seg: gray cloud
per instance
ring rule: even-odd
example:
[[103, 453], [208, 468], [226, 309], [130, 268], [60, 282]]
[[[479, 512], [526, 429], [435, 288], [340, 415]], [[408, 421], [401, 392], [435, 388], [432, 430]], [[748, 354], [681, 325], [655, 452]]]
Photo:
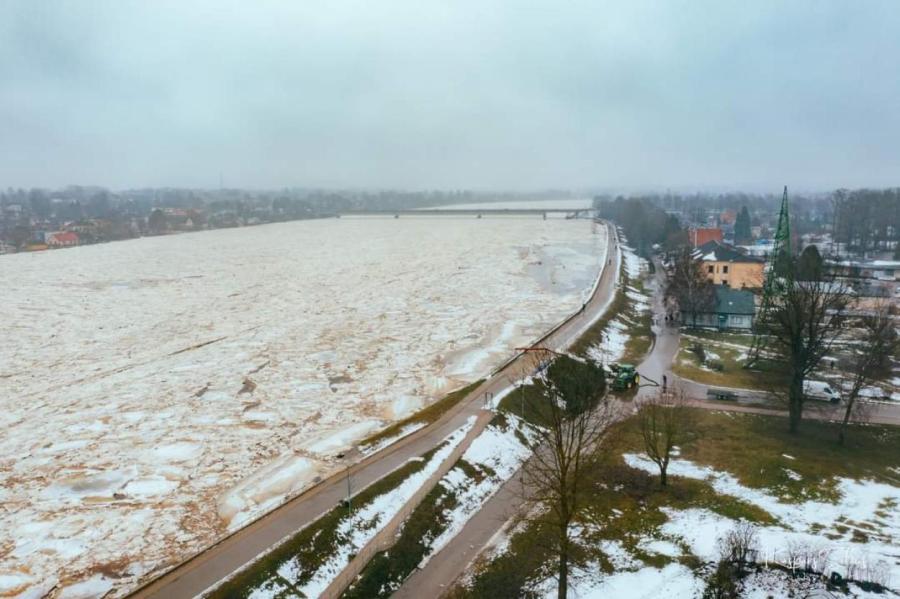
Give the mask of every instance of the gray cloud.
[[91, 182], [116, 187], [155, 185], [215, 186], [222, 171], [227, 185], [253, 187], [304, 185], [428, 188], [524, 188], [604, 186], [722, 186], [773, 189], [784, 183], [804, 188], [898, 184], [900, 121], [900, 11], [893, 0], [850, 3], [834, 1], [506, 2], [122, 2], [0, 2], [0, 186], [45, 186]]

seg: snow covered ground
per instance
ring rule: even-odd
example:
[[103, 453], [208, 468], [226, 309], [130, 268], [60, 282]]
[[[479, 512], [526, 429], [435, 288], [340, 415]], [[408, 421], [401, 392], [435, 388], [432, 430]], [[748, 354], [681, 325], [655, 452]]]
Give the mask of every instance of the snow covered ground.
[[[630, 338], [629, 330], [635, 325], [634, 317], [644, 313], [649, 310], [649, 297], [634, 287], [630, 286], [625, 289], [628, 301], [627, 309], [619, 313], [616, 317], [609, 321], [603, 332], [603, 342], [595, 344], [588, 348], [587, 353], [588, 357], [601, 364], [609, 364], [619, 361], [624, 356], [627, 342]], [[647, 264], [646, 260], [636, 255], [634, 249], [623, 244], [621, 247], [625, 274], [631, 283], [638, 281], [647, 272]]]
[[[476, 420], [473, 416], [466, 425], [456, 431], [446, 439], [445, 444], [431, 457], [423, 468], [402, 482], [398, 487], [376, 498], [371, 502], [340, 523], [337, 531], [340, 537], [347, 538], [348, 542], [341, 545], [337, 554], [328, 559], [313, 575], [309, 581], [298, 587], [305, 597], [318, 597], [347, 565], [352, 557], [361, 549], [397, 514], [400, 509], [437, 469], [463, 439]], [[289, 561], [278, 570], [279, 578], [297, 585], [302, 569], [296, 562]]]
[[[881, 578], [889, 588], [897, 588], [900, 583], [900, 566], [897, 549], [900, 532], [900, 515], [896, 508], [900, 499], [900, 488], [875, 482], [844, 479], [839, 480], [840, 499], [835, 503], [812, 501], [789, 503], [762, 490], [745, 487], [730, 474], [703, 467], [686, 460], [676, 459], [669, 464], [669, 474], [708, 481], [718, 493], [739, 498], [765, 510], [778, 520], [777, 524], [758, 527], [759, 562], [791, 567], [791, 559], [801, 548], [817, 556], [816, 568], [828, 573], [835, 571], [847, 576]], [[585, 576], [579, 580], [576, 590], [579, 597], [601, 597], [612, 596], [633, 599], [667, 595], [675, 597], [700, 597], [705, 586], [693, 571], [675, 562], [660, 568], [646, 566], [619, 545], [604, 550], [616, 566], [618, 572], [607, 576]], [[735, 521], [703, 508], [677, 509], [664, 508], [668, 521], [658, 529], [662, 538], [643, 541], [640, 548], [646, 552], [676, 558], [682, 554], [678, 544], [686, 544], [692, 554], [707, 563], [719, 559], [718, 539], [734, 527]], [[811, 588], [821, 588], [809, 581], [798, 581], [774, 571], [764, 571], [745, 580], [742, 597], [787, 596], [788, 591], [804, 585]], [[642, 455], [625, 454], [625, 462], [631, 466], [654, 474], [658, 472], [655, 464]], [[865, 543], [853, 535], [854, 530], [866, 532]], [[857, 587], [852, 587], [853, 596], [870, 596]]]
[[589, 222], [533, 219], [347, 219], [307, 221], [143, 239], [49, 252], [0, 256], [4, 343], [0, 345], [0, 544], [0, 594], [85, 583], [97, 587], [113, 584], [118, 595], [152, 571], [175, 563], [337, 469], [335, 454], [375, 431], [486, 372], [579, 306], [605, 260], [606, 230]]
[[420, 567], [432, 556], [438, 553], [464, 527], [466, 523], [497, 490], [515, 473], [530, 454], [530, 450], [516, 433], [533, 445], [537, 440], [533, 433], [514, 415], [508, 414], [505, 427], [493, 422], [474, 440], [461, 459], [478, 469], [485, 476], [476, 481], [469, 478], [461, 467], [454, 468], [438, 483], [455, 496], [456, 506], [445, 513], [448, 523], [443, 532], [436, 538], [430, 541], [430, 550]]

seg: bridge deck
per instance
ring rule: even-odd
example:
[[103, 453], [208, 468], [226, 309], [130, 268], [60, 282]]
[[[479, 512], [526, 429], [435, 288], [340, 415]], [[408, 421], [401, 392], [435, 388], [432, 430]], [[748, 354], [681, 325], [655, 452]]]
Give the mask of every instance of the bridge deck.
[[470, 209], [409, 209], [387, 210], [350, 210], [338, 212], [338, 216], [435, 216], [485, 216], [508, 215], [541, 215], [554, 214], [579, 215], [593, 213], [593, 209], [589, 208], [571, 209], [558, 208], [542, 209], [535, 209], [531, 208], [519, 209], [512, 208], [508, 209], [488, 208], [482, 209], [472, 208]]

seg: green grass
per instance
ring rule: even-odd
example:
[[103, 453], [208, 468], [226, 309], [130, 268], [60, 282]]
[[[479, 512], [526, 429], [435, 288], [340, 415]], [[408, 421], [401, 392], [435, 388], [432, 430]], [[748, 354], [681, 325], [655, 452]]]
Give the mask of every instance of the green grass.
[[[636, 310], [632, 301], [628, 300], [629, 306], [625, 316], [632, 326], [630, 326], [628, 332], [630, 336], [626, 343], [624, 353], [621, 362], [625, 363], [638, 364], [649, 352], [653, 342], [653, 334], [651, 330], [652, 318], [652, 311], [648, 309], [641, 312]], [[649, 296], [645, 288], [643, 280], [636, 280], [632, 286], [640, 293]]]
[[[681, 334], [679, 350], [672, 365], [673, 372], [683, 378], [714, 386], [731, 387], [767, 391], [780, 391], [785, 389], [787, 384], [787, 375], [778, 362], [760, 361], [756, 369], [744, 369], [745, 362], [741, 358], [745, 356], [749, 341], [749, 336], [740, 334], [733, 336], [729, 333], [692, 330]], [[698, 357], [690, 348], [695, 344], [700, 344], [705, 350], [716, 354], [722, 367], [720, 372], [702, 366]], [[740, 345], [741, 349], [731, 346]]]
[[500, 400], [498, 407], [499, 412], [513, 414], [532, 424], [538, 424], [548, 421], [549, 413], [542, 395], [537, 386], [530, 384], [520, 386]]
[[[800, 435], [791, 435], [787, 430], [787, 418], [753, 415], [731, 415], [694, 409], [694, 440], [683, 448], [682, 455], [686, 459], [731, 473], [745, 486], [762, 489], [789, 501], [803, 501], [811, 499], [836, 500], [836, 477], [867, 479], [896, 484], [897, 478], [890, 468], [896, 467], [900, 450], [900, 427], [851, 425], [845, 446], [836, 444], [837, 424], [810, 420], [802, 422]], [[786, 468], [799, 474], [802, 478], [796, 482], [786, 475]]]
[[389, 426], [359, 443], [360, 448], [374, 445], [384, 440], [400, 435], [403, 429], [413, 424], [423, 424], [427, 425], [438, 420], [442, 416], [450, 410], [485, 381], [481, 379], [449, 394], [412, 415]]
[[[785, 418], [691, 410], [692, 429], [689, 441], [681, 445], [681, 458], [733, 475], [745, 486], [764, 490], [787, 501], [837, 500], [837, 477], [862, 478], [897, 484], [896, 476], [892, 471], [900, 454], [900, 427], [854, 426], [844, 447], [835, 444], [836, 426], [825, 422], [804, 422], [800, 436], [789, 435]], [[720, 494], [706, 481], [670, 476], [668, 488], [660, 488], [658, 475], [631, 468], [621, 459], [624, 453], [640, 453], [642, 445], [637, 420], [633, 417], [616, 425], [609, 441], [610, 460], [584, 480], [591, 492], [586, 496], [589, 502], [582, 519], [579, 554], [582, 562], [612, 573], [613, 565], [600, 549], [602, 541], [619, 541], [632, 555], [649, 565], [660, 567], [674, 560], [696, 569], [702, 564], [679, 539], [666, 539], [680, 546], [683, 554], [677, 558], [645, 552], [638, 547], [642, 540], [665, 537], [660, 528], [668, 519], [663, 509], [705, 508], [726, 517], [767, 524], [776, 522], [771, 513], [735, 497]], [[552, 566], [552, 534], [541, 522], [523, 522], [504, 553], [477, 562], [470, 585], [453, 588], [449, 597], [528, 597], [534, 584], [550, 573]], [[801, 475], [798, 481], [787, 476], [785, 468]], [[862, 541], [868, 533], [860, 531], [855, 540]], [[897, 507], [886, 504], [885, 512]]]
[[[277, 573], [278, 568], [288, 562], [295, 559], [302, 565], [303, 574], [299, 584], [305, 584], [316, 570], [329, 559], [344, 541], [337, 532], [339, 524], [351, 514], [344, 506], [337, 506], [275, 549], [264, 556], [248, 568], [232, 578], [207, 596], [214, 599], [246, 598], [252, 589], [273, 578], [289, 589], [283, 597], [302, 596], [299, 591]], [[352, 499], [353, 509], [360, 509], [376, 498], [394, 489], [410, 476], [422, 469], [439, 446], [423, 455], [423, 461], [411, 461], [354, 495]]]
[[752, 344], [753, 338], [751, 334], [735, 332], [731, 332], [702, 329], [688, 329], [682, 334], [685, 336], [693, 337], [715, 343], [738, 345], [745, 349], [749, 349]]

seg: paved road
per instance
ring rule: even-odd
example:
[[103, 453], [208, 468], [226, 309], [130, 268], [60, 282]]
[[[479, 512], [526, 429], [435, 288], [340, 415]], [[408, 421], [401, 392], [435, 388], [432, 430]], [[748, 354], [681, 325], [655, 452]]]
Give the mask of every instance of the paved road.
[[[339, 503], [346, 493], [346, 472], [339, 472], [240, 530], [134, 592], [131, 597], [169, 599], [195, 597], [251, 562], [264, 551], [292, 535]], [[438, 421], [349, 467], [352, 487], [358, 489], [373, 483], [414, 457], [421, 455], [441, 443], [445, 437], [463, 425], [470, 416], [476, 415], [483, 405], [485, 394], [498, 395], [515, 381], [531, 373], [531, 360], [520, 357], [492, 376]], [[580, 313], [569, 320], [543, 341], [542, 345], [555, 349], [565, 348], [582, 334], [605, 310], [615, 291], [621, 262], [614, 229], [608, 225], [610, 242], [608, 252], [612, 266], [604, 268], [594, 294]]]
[[[521, 501], [521, 480], [519, 471], [497, 491], [465, 525], [453, 539], [421, 569], [414, 572], [392, 597], [398, 598], [441, 597], [451, 588], [491, 539], [516, 513]], [[651, 351], [637, 367], [644, 377], [642, 386], [632, 402], [617, 402], [617, 410], [621, 416], [631, 413], [640, 402], [658, 392], [659, 388], [654, 383], [661, 384], [663, 374], [667, 375], [669, 385], [674, 381], [683, 387], [694, 406], [707, 409], [780, 416], [786, 416], [786, 411], [762, 407], [758, 405], [766, 399], [764, 393], [741, 391], [742, 403], [706, 401], [706, 385], [679, 379], [669, 369], [678, 350], [679, 332], [677, 328], [655, 323], [652, 327], [655, 340]], [[898, 406], [880, 405], [871, 407], [870, 421], [889, 424], [900, 424], [900, 410]], [[841, 417], [841, 406], [822, 405], [806, 406], [804, 418], [830, 420]], [[662, 307], [661, 292], [664, 284], [663, 269], [659, 268], [649, 287], [654, 292], [651, 302], [652, 311], [661, 317], [665, 312]]]

